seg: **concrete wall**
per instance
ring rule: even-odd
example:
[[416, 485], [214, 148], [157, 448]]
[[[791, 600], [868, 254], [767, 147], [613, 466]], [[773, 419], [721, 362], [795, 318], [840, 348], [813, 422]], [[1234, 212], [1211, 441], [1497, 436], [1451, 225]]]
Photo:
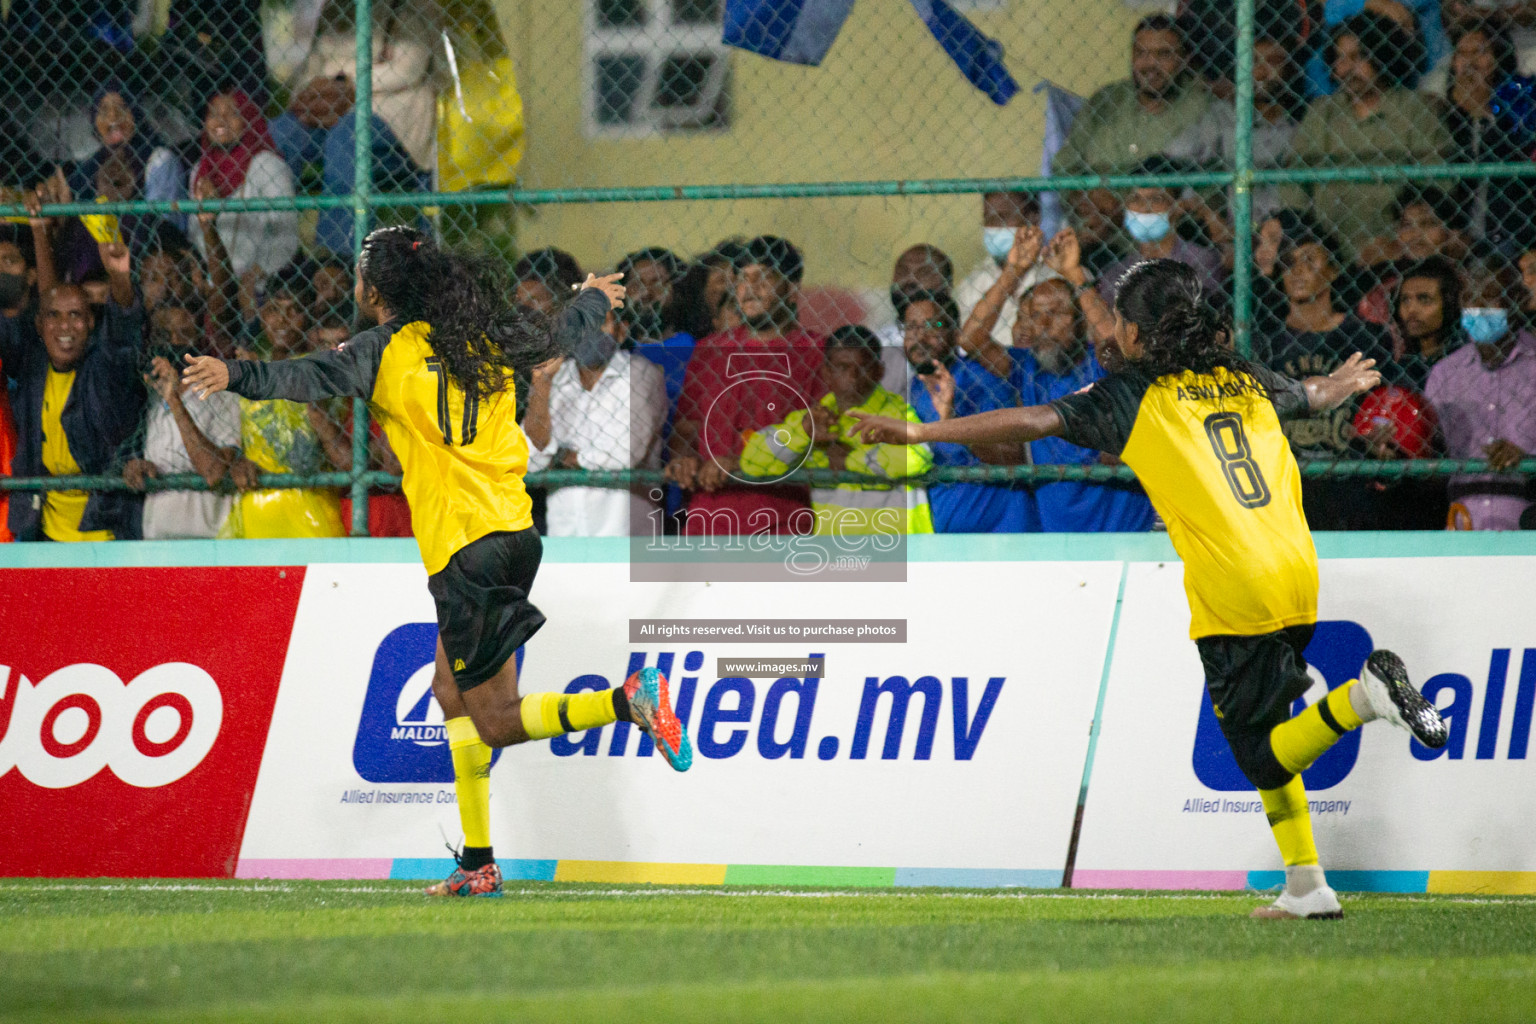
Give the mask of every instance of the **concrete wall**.
[[[1032, 174], [1038, 172], [1044, 102], [1028, 91], [1043, 77], [1083, 94], [1128, 74], [1129, 29], [1139, 14], [1118, 0], [1007, 0], [996, 10], [971, 13], [978, 27], [1004, 44], [1009, 68], [1024, 91], [1000, 108], [967, 83], [904, 0], [860, 0], [821, 68], [804, 68], [734, 51], [731, 125], [723, 131], [633, 139], [589, 138], [582, 125], [583, 0], [501, 0], [499, 8], [525, 102], [529, 143], [522, 166], [524, 187], [856, 180]], [[807, 254], [807, 283], [883, 287], [895, 254], [911, 243], [930, 240], [948, 251], [962, 274], [981, 257], [979, 197], [949, 197], [768, 200], [543, 207], [521, 227], [524, 246], [560, 244], [586, 265], [602, 265], [643, 244], [664, 244], [684, 253], [698, 251], [729, 235], [773, 232], [793, 239]]]

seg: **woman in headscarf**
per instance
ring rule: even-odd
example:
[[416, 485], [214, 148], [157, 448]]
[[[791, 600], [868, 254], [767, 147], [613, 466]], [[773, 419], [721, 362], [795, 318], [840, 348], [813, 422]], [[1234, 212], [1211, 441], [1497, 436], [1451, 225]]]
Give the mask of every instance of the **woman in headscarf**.
[[[252, 199], [294, 196], [294, 180], [288, 165], [276, 151], [265, 118], [246, 94], [237, 90], [215, 94], [207, 104], [200, 159], [190, 178], [190, 191], [194, 199]], [[233, 273], [240, 278], [253, 269], [262, 277], [287, 264], [299, 250], [297, 214], [293, 210], [221, 212], [215, 226], [229, 254]], [[196, 232], [192, 240], [206, 260], [205, 243]]]
[[[164, 144], [147, 122], [133, 94], [117, 79], [108, 79], [94, 94], [91, 106], [92, 126], [100, 145], [91, 155], [77, 164], [67, 178], [58, 170], [47, 187], [46, 202], [185, 199], [186, 168], [174, 150]], [[54, 247], [61, 272], [70, 281], [90, 280], [102, 274], [95, 239], [79, 219], [56, 219]], [[137, 259], [150, 249], [162, 221], [182, 227], [183, 217], [169, 215], [134, 214], [118, 217], [119, 230]]]

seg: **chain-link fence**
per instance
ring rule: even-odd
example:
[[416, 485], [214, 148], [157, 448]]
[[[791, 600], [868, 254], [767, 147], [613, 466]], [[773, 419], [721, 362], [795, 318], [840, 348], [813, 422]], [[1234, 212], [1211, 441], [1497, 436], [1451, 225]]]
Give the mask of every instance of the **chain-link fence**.
[[11, 416], [0, 416], [0, 490], [19, 538], [406, 535], [411, 530], [387, 436], [361, 401], [308, 404], [183, 395], [174, 369], [188, 352], [283, 360], [337, 345], [363, 324], [352, 295], [356, 246], [371, 227], [394, 222], [501, 255], [509, 300], [559, 317], [587, 272], [623, 272], [629, 301], [563, 363], [532, 373], [524, 424], [541, 525], [554, 534], [787, 530], [982, 532], [1151, 529], [1156, 519], [1127, 468], [1054, 439], [1023, 446], [870, 446], [853, 436], [853, 410], [930, 419], [1059, 398], [1097, 379], [1119, 276], [1138, 260], [1167, 256], [1194, 266], [1209, 299], [1229, 310], [1239, 351], [1293, 376], [1331, 373], [1355, 350], [1379, 362], [1384, 386], [1337, 411], [1287, 428], [1304, 469], [1306, 510], [1314, 528], [1512, 528], [1528, 515], [1536, 435], [1536, 185], [1536, 3], [1528, 0], [956, 1], [803, 0], [221, 0], [13, 0], [3, 9], [5, 75], [0, 130], [0, 343]]

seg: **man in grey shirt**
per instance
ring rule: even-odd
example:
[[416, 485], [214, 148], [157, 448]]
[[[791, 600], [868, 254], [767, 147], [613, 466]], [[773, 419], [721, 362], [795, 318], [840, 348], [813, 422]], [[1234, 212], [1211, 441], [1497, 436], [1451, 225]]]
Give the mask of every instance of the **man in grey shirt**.
[[[1262, 37], [1255, 41], [1253, 62], [1254, 102], [1252, 157], [1255, 168], [1276, 168], [1286, 165], [1304, 106], [1300, 94], [1300, 69], [1294, 58], [1294, 41]], [[1167, 145], [1163, 153], [1170, 158], [1209, 170], [1230, 170], [1234, 164], [1236, 115], [1232, 102], [1213, 100], [1200, 120]], [[1307, 197], [1299, 185], [1257, 185], [1252, 189], [1253, 221], [1257, 225], [1284, 208], [1306, 208]]]
[[[1131, 78], [1099, 88], [1077, 114], [1063, 145], [1051, 162], [1054, 176], [1125, 174], [1151, 156], [1162, 153], [1167, 144], [1202, 118], [1210, 99], [1208, 91], [1187, 71], [1188, 46], [1177, 22], [1169, 15], [1153, 15], [1139, 21], [1132, 35]], [[1118, 197], [1104, 188], [1066, 194], [1085, 242], [1099, 242], [1113, 237], [1121, 212]]]

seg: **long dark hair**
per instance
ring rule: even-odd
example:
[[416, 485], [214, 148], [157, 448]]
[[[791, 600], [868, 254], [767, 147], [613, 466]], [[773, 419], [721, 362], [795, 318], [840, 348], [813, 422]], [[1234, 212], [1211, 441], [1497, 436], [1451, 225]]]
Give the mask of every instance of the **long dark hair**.
[[1205, 375], [1220, 367], [1244, 374], [1247, 364], [1231, 349], [1231, 328], [1226, 318], [1204, 299], [1197, 273], [1189, 265], [1170, 259], [1156, 259], [1135, 264], [1121, 277], [1114, 308], [1125, 321], [1136, 324], [1145, 354], [1131, 365], [1151, 379], [1190, 371]]
[[430, 237], [410, 227], [396, 226], [374, 230], [363, 242], [358, 270], [365, 287], [376, 288], [386, 307], [404, 323], [420, 321], [430, 325], [428, 342], [449, 376], [465, 393], [487, 398], [508, 389], [508, 371], [526, 377], [536, 365], [559, 354], [549, 320], [529, 310], [510, 308], [505, 298], [507, 292], [500, 261], [482, 253], [439, 249]]

